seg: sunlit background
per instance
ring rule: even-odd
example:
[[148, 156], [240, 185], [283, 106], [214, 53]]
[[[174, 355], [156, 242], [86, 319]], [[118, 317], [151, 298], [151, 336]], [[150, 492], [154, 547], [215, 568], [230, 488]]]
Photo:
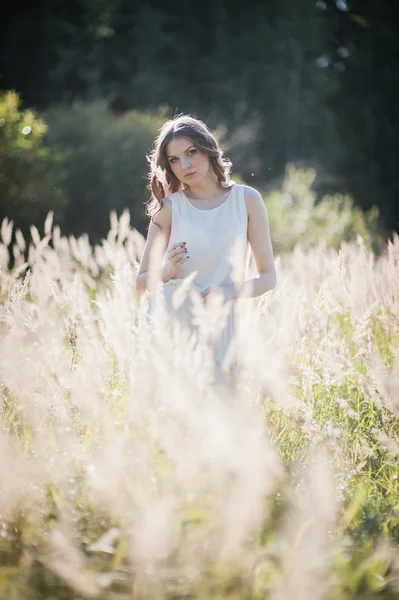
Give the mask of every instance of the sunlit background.
[[[139, 231], [145, 232], [144, 202], [148, 199], [145, 156], [160, 125], [166, 118], [182, 112], [196, 115], [214, 129], [234, 164], [234, 174], [266, 192], [280, 185], [288, 163], [317, 170], [313, 187], [319, 199], [326, 193], [350, 194], [361, 209], [379, 208], [381, 226], [389, 230], [399, 228], [398, 174], [399, 87], [397, 61], [398, 42], [397, 29], [399, 8], [396, 3], [361, 0], [310, 0], [185, 2], [105, 0], [72, 0], [68, 2], [9, 2], [0, 22], [0, 162], [0, 217], [8, 216], [24, 227], [42, 224], [50, 206], [55, 212], [54, 220], [69, 234], [89, 233], [91, 241], [98, 241], [108, 230], [110, 208], [120, 213], [127, 206]], [[12, 89], [17, 96], [6, 95]]]
[[[0, 13], [0, 600], [341, 600], [397, 600], [399, 596], [399, 268], [398, 137], [399, 130], [398, 1], [350, 0], [185, 1], [79, 0], [28, 3], [13, 0]], [[241, 370], [233, 387], [214, 386], [212, 344], [222, 325], [226, 307], [216, 305], [208, 312], [197, 303], [195, 318], [203, 337], [195, 348], [187, 331], [165, 313], [161, 285], [152, 323], [147, 320], [147, 299], [136, 294], [135, 279], [146, 235], [147, 160], [155, 136], [165, 120], [183, 112], [193, 114], [211, 126], [233, 164], [233, 180], [259, 188], [267, 206], [277, 270], [277, 288], [258, 298], [238, 301], [239, 324], [234, 342]], [[189, 297], [189, 285], [180, 287], [173, 298], [176, 314]]]

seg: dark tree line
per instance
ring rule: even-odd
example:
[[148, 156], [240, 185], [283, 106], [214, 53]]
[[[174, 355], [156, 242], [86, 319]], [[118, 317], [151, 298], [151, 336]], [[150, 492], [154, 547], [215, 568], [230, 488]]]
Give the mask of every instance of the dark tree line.
[[399, 1], [351, 0], [262, 0], [197, 2], [156, 0], [137, 2], [130, 0], [55, 0], [29, 4], [20, 0], [13, 0], [0, 23], [0, 87], [21, 92], [24, 105], [46, 110], [57, 104], [81, 100], [106, 99], [115, 112], [120, 113], [133, 108], [158, 110], [165, 105], [165, 113], [190, 112], [204, 119], [213, 127], [225, 127], [227, 132], [224, 143], [239, 173], [260, 186], [280, 178], [288, 162], [310, 163], [318, 168], [320, 191], [344, 190], [352, 192], [362, 208], [378, 205], [387, 227], [399, 229], [398, 175], [399, 89], [398, 49]]

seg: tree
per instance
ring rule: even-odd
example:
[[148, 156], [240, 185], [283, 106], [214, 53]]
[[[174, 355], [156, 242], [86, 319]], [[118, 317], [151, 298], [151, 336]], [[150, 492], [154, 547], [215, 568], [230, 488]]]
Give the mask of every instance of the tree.
[[5, 93], [0, 93], [0, 220], [6, 217], [14, 220], [16, 225], [26, 231], [31, 224], [42, 225], [48, 212], [54, 209], [56, 220], [62, 220], [67, 201], [65, 196], [57, 185], [56, 169], [61, 157], [56, 153], [50, 152], [43, 141], [47, 128], [45, 123], [31, 110], [20, 110], [20, 99], [16, 93], [10, 91]]
[[131, 111], [119, 116], [110, 111], [106, 103], [98, 101], [57, 106], [46, 111], [45, 116], [48, 127], [46, 141], [50, 150], [63, 157], [58, 174], [59, 185], [69, 202], [64, 218], [63, 228], [65, 233], [73, 233], [77, 235], [87, 232], [93, 244], [97, 242], [108, 232], [110, 211], [114, 210], [120, 214], [125, 207], [130, 210], [132, 224], [144, 233], [146, 229], [148, 219], [145, 215], [145, 203], [149, 198], [146, 155], [150, 151], [152, 142], [163, 120], [157, 116], [143, 112]]
[[366, 209], [373, 204], [379, 205], [387, 223], [399, 225], [397, 169], [398, 105], [399, 85], [396, 61], [399, 39], [396, 32], [399, 6], [397, 1], [389, 4], [368, 0], [299, 0], [237, 1], [215, 0], [211, 3], [158, 0], [147, 0], [137, 4], [128, 0], [71, 0], [67, 3], [44, 1], [33, 9], [20, 0], [6, 6], [11, 15], [0, 22], [0, 85], [21, 89], [25, 103], [41, 109], [63, 102], [103, 100], [118, 114], [131, 109], [158, 111], [161, 106], [165, 114], [188, 112], [203, 119], [213, 128], [230, 132], [224, 141], [237, 170], [258, 186], [282, 176], [287, 163], [312, 164], [327, 182], [323, 191], [350, 191]]
[[397, 28], [399, 21], [399, 2], [385, 3], [369, 1], [354, 3], [353, 9], [341, 12], [339, 30], [339, 45], [348, 48], [349, 55], [346, 64], [346, 68], [340, 76], [341, 88], [340, 93], [334, 96], [333, 101], [337, 108], [338, 128], [346, 150], [338, 167], [345, 177], [345, 186], [352, 191], [360, 205], [367, 209], [375, 203], [379, 206], [386, 225], [399, 230], [399, 182], [398, 178], [399, 166], [398, 134], [399, 130], [399, 74], [397, 66], [399, 43]]

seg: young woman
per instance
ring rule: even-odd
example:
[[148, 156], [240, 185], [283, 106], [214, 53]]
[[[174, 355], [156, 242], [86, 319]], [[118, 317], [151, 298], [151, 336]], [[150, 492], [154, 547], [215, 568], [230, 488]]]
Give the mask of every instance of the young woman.
[[[150, 259], [155, 246], [160, 247], [163, 260], [159, 273], [165, 287], [178, 285], [188, 276], [194, 277], [192, 284], [200, 294], [205, 304], [211, 303], [213, 298], [218, 297], [225, 303], [230, 303], [232, 309], [215, 349], [216, 362], [221, 364], [234, 334], [235, 320], [234, 304], [236, 299], [257, 297], [272, 289], [276, 284], [276, 272], [271, 243], [267, 211], [260, 193], [251, 187], [237, 184], [230, 180], [231, 162], [225, 158], [213, 134], [203, 122], [190, 116], [183, 115], [168, 121], [162, 127], [149, 157], [151, 198], [148, 205], [148, 214], [151, 218], [146, 242], [136, 280], [136, 286], [139, 293], [148, 290], [153, 279], [150, 272]], [[251, 279], [245, 280], [249, 243], [258, 274]]]

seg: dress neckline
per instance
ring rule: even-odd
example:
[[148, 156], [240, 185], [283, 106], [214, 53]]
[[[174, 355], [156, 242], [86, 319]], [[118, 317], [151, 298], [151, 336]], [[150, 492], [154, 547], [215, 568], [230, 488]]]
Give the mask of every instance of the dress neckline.
[[190, 200], [182, 190], [181, 192], [185, 199], [190, 206], [196, 210], [198, 210], [202, 212], [207, 212], [219, 209], [222, 206], [229, 200], [232, 194], [234, 188], [236, 184], [234, 182], [232, 185], [229, 193], [225, 200], [219, 205], [215, 207], [206, 209], [202, 209], [197, 207], [192, 204]]

